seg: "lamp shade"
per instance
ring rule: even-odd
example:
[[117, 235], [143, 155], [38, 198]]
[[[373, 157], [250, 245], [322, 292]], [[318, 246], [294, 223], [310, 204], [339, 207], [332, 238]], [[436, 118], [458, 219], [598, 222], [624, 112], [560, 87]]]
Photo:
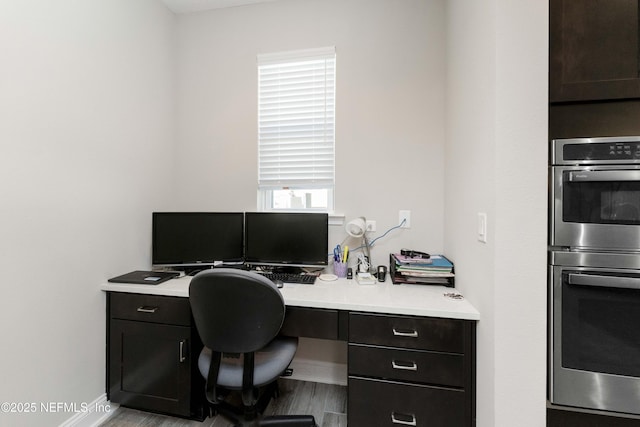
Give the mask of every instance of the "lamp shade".
[[352, 220], [346, 224], [345, 228], [347, 233], [352, 237], [359, 238], [363, 237], [366, 231], [366, 219], [363, 217], [359, 217]]

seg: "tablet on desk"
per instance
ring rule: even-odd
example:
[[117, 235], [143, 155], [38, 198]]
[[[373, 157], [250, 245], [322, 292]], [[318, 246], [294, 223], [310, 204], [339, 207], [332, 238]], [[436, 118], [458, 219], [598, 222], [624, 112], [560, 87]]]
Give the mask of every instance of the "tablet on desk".
[[109, 279], [108, 282], [117, 283], [145, 284], [156, 285], [179, 276], [179, 272], [142, 271], [138, 270], [119, 276]]

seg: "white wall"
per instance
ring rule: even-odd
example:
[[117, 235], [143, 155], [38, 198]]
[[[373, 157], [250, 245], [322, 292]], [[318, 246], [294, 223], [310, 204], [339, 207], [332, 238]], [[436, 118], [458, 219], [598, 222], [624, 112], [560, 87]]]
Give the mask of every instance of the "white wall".
[[[273, 2], [180, 16], [178, 20], [178, 190], [176, 201], [182, 209], [207, 210], [255, 210], [257, 181], [257, 54], [335, 45], [337, 54], [336, 173], [336, 213], [345, 214], [347, 220], [363, 215], [377, 222], [378, 232], [371, 235], [373, 239], [398, 223], [398, 209], [412, 210], [412, 229], [393, 232], [372, 251], [373, 264], [388, 264], [388, 252], [405, 247], [440, 253], [443, 245], [444, 55], [444, 1], [408, 0], [283, 0]], [[339, 243], [347, 236], [342, 227], [330, 227], [330, 245]]]
[[[0, 244], [0, 264], [3, 274], [0, 302], [0, 333], [2, 341], [0, 402], [60, 402], [81, 404], [97, 398], [105, 392], [105, 297], [97, 287], [109, 277], [149, 265], [151, 211], [164, 207], [165, 191], [171, 181], [174, 128], [173, 121], [174, 16], [156, 0], [56, 0], [0, 1]], [[75, 415], [69, 412], [45, 413], [38, 406], [36, 414], [0, 414], [0, 425], [55, 426]]]
[[[496, 91], [495, 72], [495, 11], [488, 1], [469, 2], [465, 1], [447, 1], [447, 93], [446, 124], [447, 142], [445, 152], [445, 251], [456, 263], [456, 285], [481, 313], [481, 320], [477, 326], [477, 411], [478, 427], [494, 426], [495, 412], [495, 318], [495, 208], [496, 192], [495, 127]], [[477, 212], [486, 212], [488, 220], [488, 236], [486, 244], [479, 243], [476, 234]]]
[[[456, 261], [456, 285], [481, 312], [481, 320], [478, 325], [477, 392], [478, 427], [545, 426], [546, 372], [546, 297], [547, 91], [547, 63], [548, 6], [545, 2], [500, 0], [485, 0], [477, 2], [450, 0], [447, 4], [447, 117], [445, 224], [445, 249]], [[487, 212], [489, 220], [489, 236], [486, 245], [475, 240], [477, 212]]]

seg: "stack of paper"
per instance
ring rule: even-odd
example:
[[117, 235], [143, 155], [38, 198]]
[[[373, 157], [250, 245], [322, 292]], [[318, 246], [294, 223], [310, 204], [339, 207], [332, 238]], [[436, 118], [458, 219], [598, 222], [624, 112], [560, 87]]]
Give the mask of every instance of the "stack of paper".
[[452, 286], [454, 274], [453, 269], [453, 265], [448, 259], [441, 255], [432, 255], [430, 259], [414, 258], [410, 258], [397, 254], [391, 254], [391, 261], [395, 264], [391, 267], [395, 274], [393, 274], [393, 283], [414, 283], [437, 284], [448, 286]]

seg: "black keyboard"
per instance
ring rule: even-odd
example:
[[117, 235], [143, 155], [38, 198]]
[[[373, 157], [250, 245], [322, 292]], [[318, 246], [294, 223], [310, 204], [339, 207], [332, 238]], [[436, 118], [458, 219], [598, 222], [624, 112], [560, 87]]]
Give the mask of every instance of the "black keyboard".
[[309, 284], [314, 284], [315, 280], [317, 276], [312, 274], [306, 274], [284, 273], [259, 273], [273, 282], [280, 281], [284, 283]]

